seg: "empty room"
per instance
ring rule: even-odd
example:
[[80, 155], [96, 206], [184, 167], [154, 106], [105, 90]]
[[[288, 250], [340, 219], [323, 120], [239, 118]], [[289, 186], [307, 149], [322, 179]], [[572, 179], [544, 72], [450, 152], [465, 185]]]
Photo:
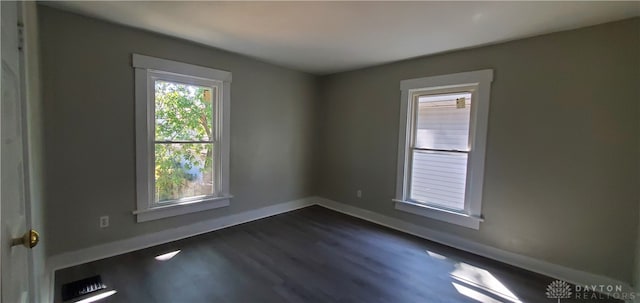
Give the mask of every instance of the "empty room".
[[196, 303], [310, 302], [450, 303], [640, 302], [640, 2], [592, 1], [585, 2], [307, 1], [175, 1], [2, 1], [0, 144], [1, 303], [175, 302]]

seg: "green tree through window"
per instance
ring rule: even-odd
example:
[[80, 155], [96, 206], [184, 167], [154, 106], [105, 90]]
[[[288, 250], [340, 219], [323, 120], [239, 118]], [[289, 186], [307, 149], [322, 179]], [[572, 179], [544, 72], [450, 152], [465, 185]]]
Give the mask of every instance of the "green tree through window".
[[214, 194], [213, 154], [214, 150], [213, 123], [214, 88], [197, 86], [158, 80], [155, 85], [155, 201], [160, 202], [205, 195], [210, 195]]

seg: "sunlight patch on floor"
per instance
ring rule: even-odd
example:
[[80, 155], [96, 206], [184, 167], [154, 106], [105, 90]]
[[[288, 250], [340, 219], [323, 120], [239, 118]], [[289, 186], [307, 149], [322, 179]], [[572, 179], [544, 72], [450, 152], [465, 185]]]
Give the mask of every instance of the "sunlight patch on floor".
[[486, 303], [502, 303], [502, 302], [495, 299], [478, 291], [462, 285], [454, 282], [452, 282], [452, 283], [454, 287], [459, 293], [479, 302]]
[[[477, 300], [477, 296], [481, 295], [489, 297], [493, 297], [497, 296], [514, 303], [521, 303], [520, 299], [501, 282], [487, 270], [465, 263], [460, 262], [455, 265], [456, 269], [451, 273], [451, 277], [456, 281], [451, 283], [453, 283], [455, 288], [462, 294]], [[476, 297], [470, 296], [474, 293]], [[481, 293], [480, 291], [486, 293], [486, 295]], [[486, 302], [488, 301], [480, 300], [482, 302]]]
[[181, 252], [181, 250], [177, 250], [175, 251], [174, 251], [156, 256], [155, 259], [159, 261], [165, 261], [169, 260]]
[[426, 250], [427, 254], [431, 257], [438, 260], [445, 260], [448, 259], [444, 256], [428, 250]]
[[115, 290], [112, 290], [105, 292], [86, 298], [76, 302], [74, 303], [86, 303], [95, 302], [102, 299], [109, 297], [113, 295], [118, 291]]

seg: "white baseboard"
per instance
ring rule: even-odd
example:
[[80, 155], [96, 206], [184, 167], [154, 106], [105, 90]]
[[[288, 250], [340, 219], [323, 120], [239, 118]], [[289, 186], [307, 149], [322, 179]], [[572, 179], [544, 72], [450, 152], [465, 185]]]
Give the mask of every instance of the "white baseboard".
[[47, 267], [53, 278], [53, 271], [97, 260], [178, 240], [236, 225], [283, 213], [313, 205], [317, 198], [313, 197], [308, 197], [301, 199], [277, 204], [240, 213], [199, 222], [188, 225], [116, 241], [98, 245], [74, 251], [63, 253], [49, 257], [47, 261]]
[[579, 285], [621, 285], [624, 292], [629, 293], [634, 291], [630, 284], [611, 278], [574, 269], [551, 263], [530, 257], [507, 251], [462, 238], [458, 236], [427, 228], [410, 223], [374, 212], [324, 198], [317, 198], [316, 204], [333, 210], [396, 230], [413, 235], [458, 249], [521, 268], [560, 280]]

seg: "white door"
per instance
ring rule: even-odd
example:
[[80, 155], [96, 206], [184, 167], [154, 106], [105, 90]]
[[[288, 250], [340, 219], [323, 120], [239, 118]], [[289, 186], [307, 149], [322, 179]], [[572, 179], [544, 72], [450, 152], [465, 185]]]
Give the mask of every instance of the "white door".
[[23, 69], [19, 44], [18, 23], [20, 19], [19, 3], [2, 1], [0, 9], [1, 13], [1, 75], [0, 89], [1, 93], [0, 122], [0, 169], [1, 173], [0, 192], [0, 224], [1, 240], [0, 244], [1, 256], [0, 262], [1, 276], [1, 302], [5, 303], [22, 302], [29, 302], [33, 300], [30, 295], [32, 264], [31, 250], [17, 242], [29, 230], [30, 224], [28, 198], [27, 168], [25, 124], [25, 96], [22, 83]]

